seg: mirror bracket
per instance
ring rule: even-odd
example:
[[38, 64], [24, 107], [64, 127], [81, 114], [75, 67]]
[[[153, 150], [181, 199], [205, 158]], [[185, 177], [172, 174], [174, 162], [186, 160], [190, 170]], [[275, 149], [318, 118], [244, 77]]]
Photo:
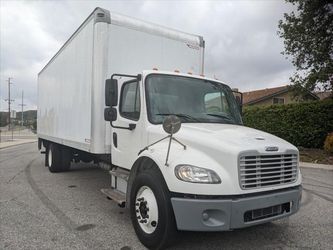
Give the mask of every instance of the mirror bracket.
[[112, 122], [117, 120], [117, 109], [113, 107], [111, 108], [105, 108], [104, 111], [104, 118], [106, 121], [110, 121], [110, 123], [111, 127], [119, 129], [127, 129], [132, 131], [133, 130], [136, 128], [136, 124], [132, 123], [130, 123], [128, 127], [115, 126]]
[[116, 126], [112, 124], [112, 121], [110, 121], [110, 124], [112, 128], [120, 129], [124, 129], [132, 131], [133, 130], [136, 128], [136, 124], [132, 123], [130, 123], [128, 127], [126, 127]]
[[104, 115], [105, 120], [110, 122], [111, 127], [118, 129], [124, 129], [132, 131], [136, 128], [136, 124], [132, 123], [130, 123], [128, 127], [127, 127], [116, 126], [111, 123], [117, 119], [117, 111], [115, 107], [116, 106], [118, 105], [118, 83], [117, 79], [114, 79], [114, 77], [123, 77], [136, 78], [138, 82], [142, 79], [142, 75], [140, 74], [136, 75], [118, 74], [112, 74], [110, 79], [107, 79], [105, 85], [105, 105], [110, 107], [109, 108], [105, 108]]
[[136, 78], [137, 81], [140, 81], [142, 79], [142, 75], [140, 74], [136, 75], [118, 74], [112, 74], [110, 79], [106, 79], [105, 84], [105, 106], [110, 106], [114, 107], [118, 105], [118, 80], [113, 77], [123, 77]]
[[112, 79], [117, 76], [122, 77], [136, 78], [139, 82], [141, 80], [142, 76], [141, 74], [135, 75], [121, 74], [112, 74], [111, 76], [111, 80]]
[[181, 126], [181, 124], [180, 120], [177, 116], [173, 115], [170, 115], [164, 119], [163, 126], [163, 128], [169, 135], [151, 144], [146, 146], [146, 147], [139, 151], [138, 155], [140, 155], [143, 151], [148, 150], [148, 148], [166, 139], [169, 139], [168, 149], [166, 159], [165, 166], [169, 166], [168, 161], [170, 150], [172, 140], [183, 146], [184, 150], [186, 150], [186, 145], [182, 143], [172, 136], [178, 132]]

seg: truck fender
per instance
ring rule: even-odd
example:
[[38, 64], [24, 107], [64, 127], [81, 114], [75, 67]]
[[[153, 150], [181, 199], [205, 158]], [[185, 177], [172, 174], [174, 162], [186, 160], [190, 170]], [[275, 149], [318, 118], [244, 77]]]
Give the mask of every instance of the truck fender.
[[139, 172], [144, 170], [144, 169], [153, 167], [159, 170], [161, 174], [162, 177], [163, 175], [161, 171], [158, 166], [159, 166], [151, 157], [144, 155], [142, 156], [141, 156], [136, 160], [131, 169], [130, 174], [127, 185], [126, 198], [126, 207], [129, 208], [130, 206], [130, 198], [132, 185], [134, 181], [135, 178]]
[[[144, 162], [141, 162], [140, 158], [149, 159], [151, 163], [156, 164], [156, 168], [158, 168], [163, 177], [169, 191], [177, 193], [200, 194], [220, 194], [220, 189], [229, 190], [230, 192], [234, 192], [237, 190], [233, 190], [235, 186], [232, 176], [238, 174], [237, 169], [228, 168], [224, 162], [218, 162], [208, 154], [198, 148], [188, 147], [184, 150], [182, 146], [174, 144], [171, 149], [170, 156], [168, 162], [168, 166], [165, 165], [168, 145], [168, 142], [162, 142], [147, 150], [143, 151], [133, 166], [132, 173], [135, 179], [137, 172], [137, 164], [142, 165], [148, 165]], [[220, 188], [215, 188], [210, 184], [199, 184], [199, 187], [197, 183], [185, 182], [177, 178], [174, 172], [175, 166], [180, 164], [186, 164], [196, 166], [213, 170], [223, 180], [219, 185]], [[131, 189], [131, 184], [128, 184], [128, 188]]]

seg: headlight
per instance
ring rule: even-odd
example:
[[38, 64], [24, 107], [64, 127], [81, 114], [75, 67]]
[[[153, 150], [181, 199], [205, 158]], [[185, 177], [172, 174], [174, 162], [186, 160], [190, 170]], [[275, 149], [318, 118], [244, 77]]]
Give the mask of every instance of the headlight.
[[217, 174], [212, 170], [207, 169], [194, 166], [190, 165], [177, 165], [175, 168], [175, 174], [177, 178], [181, 180], [186, 182], [199, 183], [205, 183], [216, 184], [221, 183], [221, 180]]

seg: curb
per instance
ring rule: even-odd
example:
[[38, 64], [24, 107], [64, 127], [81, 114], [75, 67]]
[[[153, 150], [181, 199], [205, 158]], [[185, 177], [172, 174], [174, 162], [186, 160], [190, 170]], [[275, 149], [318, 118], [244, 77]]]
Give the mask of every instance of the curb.
[[333, 165], [324, 164], [320, 164], [305, 162], [300, 162], [299, 165], [301, 168], [305, 168], [320, 169], [329, 170], [333, 171]]
[[0, 145], [0, 150], [12, 147], [21, 145], [31, 143], [37, 142], [37, 138], [36, 140], [24, 141], [16, 143], [11, 145], [3, 146]]

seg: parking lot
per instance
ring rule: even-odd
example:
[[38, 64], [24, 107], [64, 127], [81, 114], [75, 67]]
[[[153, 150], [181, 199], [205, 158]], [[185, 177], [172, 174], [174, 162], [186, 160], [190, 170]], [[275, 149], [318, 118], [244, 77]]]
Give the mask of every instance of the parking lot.
[[[119, 207], [103, 195], [99, 190], [109, 186], [109, 174], [92, 164], [72, 164], [72, 170], [66, 173], [51, 174], [44, 166], [44, 155], [39, 154], [36, 143], [30, 143], [0, 150], [0, 249], [145, 249], [136, 237], [130, 220], [128, 211]], [[301, 209], [297, 214], [289, 218], [258, 226], [235, 231], [214, 233], [195, 233], [191, 232], [181, 233], [178, 242], [173, 249], [310, 249], [332, 249], [333, 243], [333, 171], [307, 168], [302, 168], [303, 180], [303, 196]]]

